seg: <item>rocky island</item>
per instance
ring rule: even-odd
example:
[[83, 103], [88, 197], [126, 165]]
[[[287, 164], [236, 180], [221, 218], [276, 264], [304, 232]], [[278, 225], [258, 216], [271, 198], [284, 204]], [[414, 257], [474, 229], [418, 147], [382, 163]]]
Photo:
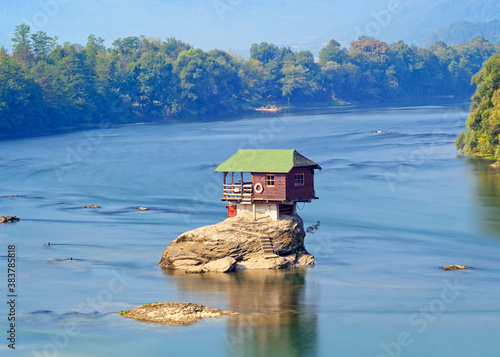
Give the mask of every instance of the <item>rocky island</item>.
[[195, 229], [181, 234], [178, 238], [171, 242], [165, 250], [158, 266], [162, 268], [182, 270], [188, 273], [221, 272], [228, 272], [236, 270], [257, 269], [275, 269], [313, 265], [314, 257], [308, 253], [304, 246], [305, 233], [302, 219], [296, 214], [284, 216], [279, 221], [262, 214], [258, 214], [255, 221], [251, 212], [241, 212], [237, 216], [229, 218], [219, 223]]
[[16, 222], [21, 221], [19, 220], [21, 219], [16, 216], [0, 216], [0, 223], [9, 223]]
[[129, 311], [123, 311], [119, 313], [125, 317], [135, 319], [141, 321], [175, 325], [190, 324], [206, 318], [220, 317], [224, 315], [233, 315], [238, 313], [231, 311], [226, 311], [197, 304], [192, 303], [174, 302], [155, 302], [157, 303], [148, 304], [137, 307]]

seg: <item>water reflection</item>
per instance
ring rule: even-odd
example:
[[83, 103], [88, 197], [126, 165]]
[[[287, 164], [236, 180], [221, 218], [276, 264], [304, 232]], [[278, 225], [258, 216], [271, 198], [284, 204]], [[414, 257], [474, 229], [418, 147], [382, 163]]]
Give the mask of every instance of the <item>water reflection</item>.
[[191, 274], [174, 274], [165, 270], [166, 275], [174, 277], [180, 291], [190, 298], [200, 294], [210, 295], [214, 293], [219, 301], [218, 307], [222, 307], [220, 301], [227, 300], [227, 309], [240, 312], [240, 315], [232, 316], [228, 321], [225, 339], [227, 356], [311, 356], [316, 354], [317, 334], [317, 318], [315, 312], [305, 304], [305, 279], [307, 272], [306, 268], [292, 270], [256, 270], [225, 274], [219, 273], [210, 273], [201, 275]]
[[500, 238], [500, 170], [492, 168], [490, 165], [492, 161], [481, 159], [468, 158], [467, 162], [473, 166], [473, 170], [478, 178], [477, 183], [477, 196], [481, 211], [480, 215], [483, 224], [481, 225], [486, 232], [494, 235]]

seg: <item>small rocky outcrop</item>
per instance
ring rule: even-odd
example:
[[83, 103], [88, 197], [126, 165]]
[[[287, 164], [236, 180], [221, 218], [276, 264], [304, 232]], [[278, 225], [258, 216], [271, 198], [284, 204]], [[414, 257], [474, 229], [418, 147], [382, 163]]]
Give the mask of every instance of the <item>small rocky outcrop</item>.
[[150, 208], [139, 206], [141, 207], [136, 207], [136, 210], [145, 211], [150, 210]]
[[99, 205], [91, 204], [93, 205], [89, 205], [82, 207], [85, 208], [100, 208], [100, 207]]
[[0, 216], [0, 223], [10, 223], [20, 221], [20, 220], [21, 219], [16, 216]]
[[[168, 245], [164, 252], [158, 267], [183, 270], [189, 273], [199, 273], [212, 271], [229, 272], [234, 270], [257, 269], [276, 269], [314, 264], [314, 257], [307, 252], [304, 246], [305, 233], [302, 220], [298, 215], [291, 215], [279, 220], [275, 220], [264, 215], [257, 214], [257, 220], [254, 222], [252, 213], [242, 212], [235, 217], [229, 218], [217, 224], [203, 227], [183, 233]], [[270, 255], [264, 252], [261, 241], [261, 237], [269, 237], [274, 254]]]
[[455, 270], [470, 269], [470, 267], [469, 266], [461, 265], [449, 265], [441, 268], [443, 270]]
[[238, 313], [231, 311], [226, 311], [192, 303], [174, 302], [155, 302], [157, 303], [143, 305], [135, 308], [129, 311], [123, 311], [119, 313], [123, 316], [141, 321], [168, 324], [191, 324], [205, 318], [219, 317], [225, 315], [233, 315]]

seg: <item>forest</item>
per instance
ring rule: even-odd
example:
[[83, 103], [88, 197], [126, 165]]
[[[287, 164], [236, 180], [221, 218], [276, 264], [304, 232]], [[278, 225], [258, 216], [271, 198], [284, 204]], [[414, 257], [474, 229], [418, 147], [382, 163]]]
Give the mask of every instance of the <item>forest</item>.
[[480, 72], [475, 75], [472, 80], [473, 84], [477, 85], [476, 93], [472, 96], [473, 102], [470, 114], [466, 123], [466, 128], [457, 138], [456, 143], [457, 149], [468, 155], [477, 156], [481, 156], [500, 160], [500, 54], [495, 54], [486, 62]]
[[0, 136], [25, 135], [110, 124], [159, 121], [176, 119], [193, 120], [205, 117], [240, 113], [268, 104], [300, 106], [346, 102], [376, 102], [407, 98], [471, 95], [474, 91], [471, 80], [485, 61], [500, 50], [500, 45], [492, 43], [483, 37], [475, 37], [467, 44], [449, 46], [440, 40], [428, 48], [419, 48], [401, 41], [389, 44], [364, 35], [345, 48], [333, 39], [321, 49], [317, 60], [309, 50], [297, 51], [265, 42], [251, 46], [248, 59], [219, 49], [204, 51], [174, 38], [161, 39], [141, 36], [118, 38], [108, 49], [101, 38], [89, 34], [86, 45], [58, 42], [58, 38], [41, 31], [32, 34], [28, 25], [22, 24], [15, 28], [10, 54], [4, 47], [0, 48]]

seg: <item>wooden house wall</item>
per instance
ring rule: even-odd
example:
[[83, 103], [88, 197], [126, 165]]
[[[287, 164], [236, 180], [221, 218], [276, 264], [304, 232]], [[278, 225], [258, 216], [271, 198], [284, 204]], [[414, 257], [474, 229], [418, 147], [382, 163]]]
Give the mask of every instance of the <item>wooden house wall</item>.
[[[309, 200], [314, 197], [314, 169], [311, 167], [296, 167], [291, 170], [287, 175], [286, 180], [286, 197], [288, 201], [294, 201]], [[304, 173], [304, 186], [295, 186], [294, 174]]]
[[[254, 199], [275, 200], [286, 200], [286, 180], [287, 174], [279, 173], [274, 173], [275, 179], [275, 183], [274, 187], [266, 186], [266, 177], [267, 173], [252, 173], [252, 181], [254, 189]], [[255, 190], [255, 186], [259, 182], [263, 188], [263, 192], [259, 194]]]
[[[259, 182], [262, 186], [264, 191], [260, 194], [254, 191], [254, 198], [258, 200], [302, 201], [310, 201], [314, 196], [314, 169], [311, 167], [297, 167], [299, 168], [294, 168], [287, 174], [283, 174], [275, 173], [275, 186], [273, 187], [266, 186], [266, 175], [270, 173], [253, 173], [252, 178], [253, 188]], [[304, 186], [295, 186], [294, 174], [304, 173]]]

